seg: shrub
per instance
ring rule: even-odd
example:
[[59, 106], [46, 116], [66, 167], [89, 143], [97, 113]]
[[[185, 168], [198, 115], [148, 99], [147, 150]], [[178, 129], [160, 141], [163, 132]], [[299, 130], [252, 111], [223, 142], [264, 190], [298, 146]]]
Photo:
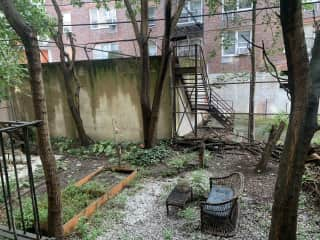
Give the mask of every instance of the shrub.
[[126, 160], [132, 164], [138, 166], [147, 166], [159, 163], [160, 162], [164, 159], [169, 157], [172, 153], [172, 151], [167, 144], [163, 142], [156, 146], [150, 149], [144, 149], [136, 145], [129, 147], [126, 154], [125, 159]]

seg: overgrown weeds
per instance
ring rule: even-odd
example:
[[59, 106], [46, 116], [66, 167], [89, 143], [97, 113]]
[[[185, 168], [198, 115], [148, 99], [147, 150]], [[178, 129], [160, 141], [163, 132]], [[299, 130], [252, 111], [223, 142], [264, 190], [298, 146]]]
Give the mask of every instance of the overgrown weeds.
[[[69, 220], [80, 211], [86, 207], [94, 200], [103, 195], [105, 191], [105, 187], [101, 184], [94, 181], [90, 181], [90, 182], [79, 187], [72, 185], [68, 186], [62, 193], [62, 200], [63, 222], [65, 223]], [[33, 213], [32, 202], [30, 198], [23, 199], [23, 206], [22, 204], [24, 214], [23, 218], [27, 228], [32, 228], [34, 223], [33, 222], [34, 218]], [[39, 217], [41, 223], [45, 223], [47, 220], [47, 211], [48, 207], [47, 196], [45, 195], [40, 198], [38, 202]], [[14, 212], [18, 227], [21, 228], [22, 220], [19, 209]]]

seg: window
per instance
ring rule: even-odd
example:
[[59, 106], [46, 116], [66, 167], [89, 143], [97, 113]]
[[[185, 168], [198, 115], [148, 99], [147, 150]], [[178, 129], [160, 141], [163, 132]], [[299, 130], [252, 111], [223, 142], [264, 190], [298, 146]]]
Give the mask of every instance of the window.
[[246, 40], [246, 39], [251, 40], [251, 31], [240, 31], [238, 32], [225, 32], [222, 37], [222, 56], [235, 56], [249, 53], [249, 44]]
[[305, 26], [304, 27], [305, 36], [306, 40], [306, 44], [308, 53], [308, 55], [311, 57], [313, 45], [314, 45], [315, 35], [315, 31], [313, 26], [311, 25], [307, 25]]
[[93, 59], [106, 59], [113, 58], [119, 55], [116, 53], [119, 52], [119, 45], [116, 43], [103, 43], [101, 44], [96, 44], [93, 51]]
[[154, 7], [149, 7], [148, 9], [149, 25], [150, 27], [155, 26], [155, 22], [154, 20], [156, 17], [156, 7], [152, 6]]
[[157, 54], [157, 45], [155, 41], [149, 40], [148, 45], [149, 51], [149, 55], [152, 56], [156, 56]]
[[64, 26], [67, 25], [71, 25], [71, 13], [63, 13], [63, 32], [65, 33], [72, 32], [72, 26]]
[[252, 7], [252, 0], [224, 0], [223, 3], [223, 11], [225, 12], [241, 10], [247, 9], [251, 9]]
[[193, 39], [189, 39], [178, 41], [177, 55], [180, 56], [185, 56], [185, 57], [189, 56], [191, 57], [195, 55], [195, 45], [202, 45], [202, 42], [200, 38], [191, 38]]
[[178, 24], [189, 24], [194, 23], [192, 24], [198, 23], [202, 23], [202, 17], [198, 15], [202, 15], [202, 0], [187, 0], [185, 3], [185, 5], [181, 13], [181, 15]]
[[89, 10], [90, 18], [90, 23], [94, 25], [91, 25], [91, 29], [100, 29], [104, 28], [115, 29], [116, 25], [117, 18], [116, 9], [113, 9], [107, 10], [103, 8], [97, 9], [98, 8], [94, 8]]

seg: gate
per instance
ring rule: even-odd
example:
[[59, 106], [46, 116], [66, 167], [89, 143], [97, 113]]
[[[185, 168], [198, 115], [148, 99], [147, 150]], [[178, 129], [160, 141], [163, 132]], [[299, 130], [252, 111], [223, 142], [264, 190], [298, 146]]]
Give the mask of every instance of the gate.
[[[30, 149], [30, 143], [31, 131], [36, 129], [42, 121], [35, 121], [31, 122], [0, 122], [0, 178], [1, 182], [0, 197], [0, 239], [37, 240], [49, 239], [42, 236], [40, 230], [40, 225], [38, 208], [34, 182]], [[25, 211], [22, 204], [26, 201], [31, 201], [32, 208], [32, 212], [31, 216], [33, 224], [32, 229], [27, 229], [25, 217]], [[23, 159], [21, 163], [25, 164], [23, 168], [24, 175], [20, 167], [18, 169], [17, 154], [17, 148], [22, 149], [23, 155], [21, 152], [22, 159]], [[22, 178], [26, 182], [28, 187], [23, 187], [21, 182]]]

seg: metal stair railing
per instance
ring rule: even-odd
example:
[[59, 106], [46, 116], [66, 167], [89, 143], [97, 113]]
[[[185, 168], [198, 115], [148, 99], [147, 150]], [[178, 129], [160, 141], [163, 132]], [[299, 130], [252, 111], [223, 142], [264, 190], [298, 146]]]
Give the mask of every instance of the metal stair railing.
[[[201, 46], [197, 44], [191, 45], [179, 45], [174, 47], [174, 55], [177, 59], [177, 63], [180, 68], [190, 69], [194, 68], [194, 72], [187, 73], [188, 75], [195, 76], [194, 78], [184, 78], [182, 72], [181, 75], [182, 83], [186, 93], [187, 97], [192, 108], [198, 109], [198, 105], [208, 105], [208, 111], [214, 112], [225, 124], [230, 125], [233, 123], [234, 112], [233, 107], [228, 104], [224, 99], [211, 88], [207, 71], [206, 64], [204, 56], [204, 52]], [[200, 92], [201, 96], [199, 96], [199, 88], [204, 90]]]
[[206, 64], [204, 57], [204, 53], [202, 47], [199, 45], [197, 45], [200, 51], [200, 61], [201, 65], [200, 68], [203, 74], [203, 81], [208, 91], [210, 96], [209, 99], [209, 105], [211, 105], [215, 107], [218, 111], [223, 113], [226, 117], [233, 117], [234, 113], [234, 111], [233, 107], [228, 104], [225, 100], [210, 87], [209, 79], [207, 71]]

